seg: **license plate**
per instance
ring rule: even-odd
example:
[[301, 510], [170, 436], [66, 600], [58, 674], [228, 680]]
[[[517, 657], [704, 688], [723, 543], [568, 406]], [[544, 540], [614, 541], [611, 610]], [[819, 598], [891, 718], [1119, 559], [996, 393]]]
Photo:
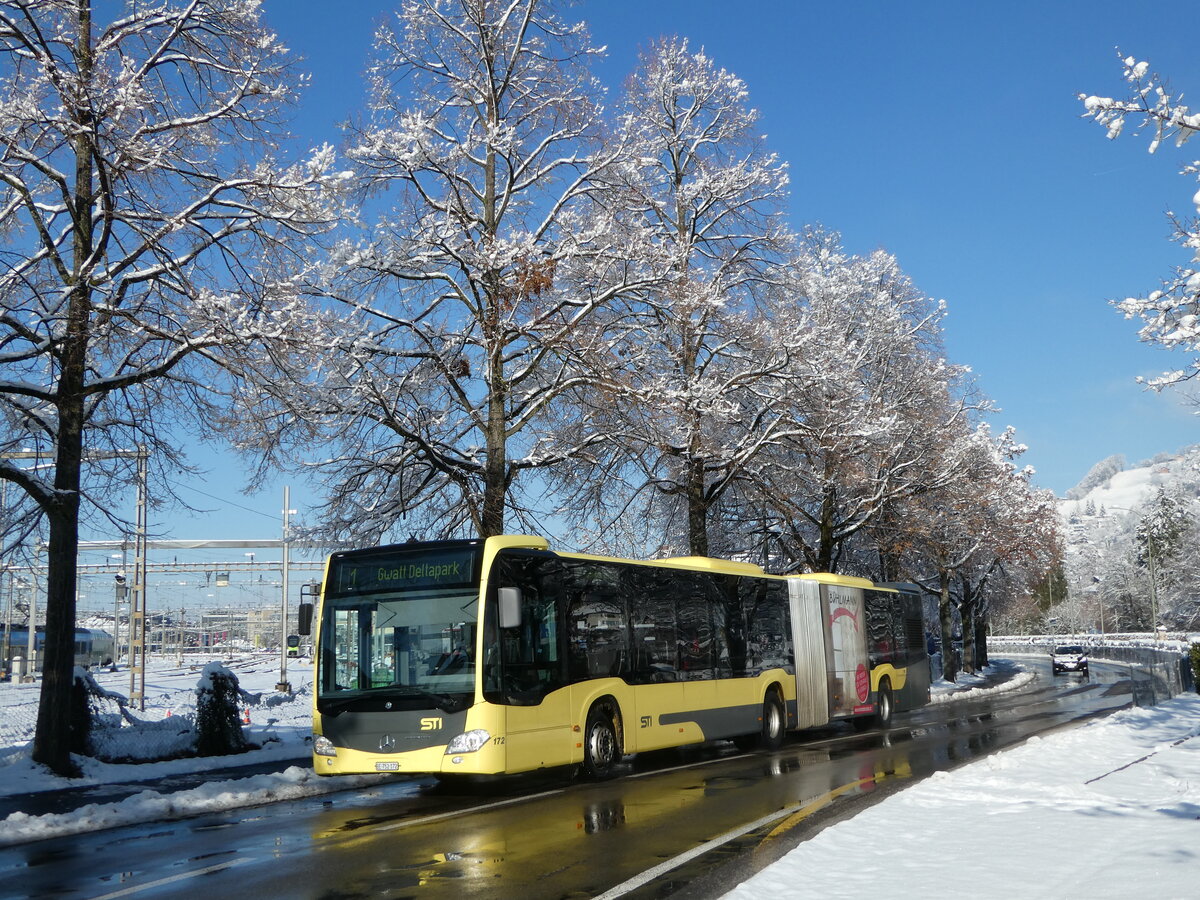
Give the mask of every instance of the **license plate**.
[[374, 768], [378, 771], [398, 771], [400, 767], [398, 762], [377, 762]]

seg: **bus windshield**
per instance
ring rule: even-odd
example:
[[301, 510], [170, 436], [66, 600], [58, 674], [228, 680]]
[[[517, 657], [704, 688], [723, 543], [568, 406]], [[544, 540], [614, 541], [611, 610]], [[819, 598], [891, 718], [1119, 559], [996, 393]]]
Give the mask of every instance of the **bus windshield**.
[[478, 604], [473, 548], [415, 551], [391, 548], [389, 553], [335, 559], [330, 565], [329, 588], [322, 609], [321, 649], [317, 683], [319, 697], [381, 695], [433, 698], [473, 693], [475, 681], [475, 644]]
[[325, 655], [321, 681], [322, 692], [375, 689], [396, 686], [408, 686], [441, 693], [471, 691], [474, 685], [474, 641], [477, 595], [458, 592], [424, 592], [373, 599], [358, 598], [330, 603], [325, 624], [329, 631], [323, 644], [332, 654]]

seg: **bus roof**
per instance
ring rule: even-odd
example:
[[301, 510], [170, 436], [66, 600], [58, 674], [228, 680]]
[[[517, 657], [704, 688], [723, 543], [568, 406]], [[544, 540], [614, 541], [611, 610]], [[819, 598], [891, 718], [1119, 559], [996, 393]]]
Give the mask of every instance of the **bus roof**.
[[886, 588], [880, 588], [868, 579], [859, 577], [826, 573], [807, 573], [794, 576], [790, 576], [798, 579], [815, 581], [826, 584], [837, 585], [867, 589], [888, 590], [894, 591], [894, 589]]
[[[733, 575], [741, 575], [772, 578], [796, 578], [826, 584], [894, 592], [917, 589], [914, 585], [891, 583], [878, 585], [866, 578], [828, 573], [811, 573], [783, 576], [769, 574], [759, 564], [701, 556], [684, 556], [655, 559], [628, 559], [595, 554], [566, 552], [554, 549], [545, 537], [525, 534], [504, 534], [491, 537], [482, 542], [478, 540], [419, 542], [434, 544], [484, 544], [490, 556], [503, 549], [523, 549], [553, 553], [564, 558], [603, 560], [644, 565], [727, 573]], [[375, 547], [343, 552], [333, 555], [355, 555], [360, 552], [376, 551], [384, 548]], [[411, 546], [402, 544], [397, 547]]]
[[657, 559], [632, 559], [556, 550], [543, 538], [526, 535], [502, 535], [488, 539], [488, 548], [494, 552], [504, 549], [530, 549], [548, 551], [565, 558], [614, 561], [642, 565], [721, 572], [731, 574], [770, 577], [761, 566], [751, 563], [699, 556], [670, 557]]
[[687, 556], [685, 557], [672, 557], [646, 561], [653, 564], [683, 568], [698, 569], [713, 571], [721, 571], [733, 574], [738, 574], [762, 576], [766, 574], [763, 568], [757, 564], [699, 556]]

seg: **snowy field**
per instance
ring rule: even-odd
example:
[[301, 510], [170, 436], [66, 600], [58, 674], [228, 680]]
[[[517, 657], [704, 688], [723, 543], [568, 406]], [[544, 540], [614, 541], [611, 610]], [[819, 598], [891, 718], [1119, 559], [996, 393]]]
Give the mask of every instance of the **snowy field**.
[[[855, 898], [875, 893], [886, 882], [890, 897], [924, 899], [944, 893], [948, 878], [978, 898], [1056, 898], [1079, 895], [1090, 898], [1195, 897], [1200, 858], [1195, 842], [1200, 824], [1200, 696], [1186, 695], [1151, 709], [1131, 709], [1017, 747], [915, 784], [848, 820], [826, 829], [727, 895], [734, 900], [773, 898]], [[49, 776], [28, 760], [36, 712], [37, 685], [0, 684], [0, 795], [10, 796], [85, 784], [106, 784], [306, 756], [308, 752], [311, 668], [307, 660], [289, 661], [290, 697], [273, 691], [280, 674], [278, 656], [247, 656], [225, 661], [252, 697], [246, 734], [263, 748], [239, 756], [125, 765], [84, 762], [85, 778], [69, 781]], [[0, 822], [0, 845], [138, 822], [161, 820], [324, 793], [372, 783], [389, 776], [316, 777], [308, 765], [282, 765], [275, 774], [217, 780], [190, 791], [163, 793], [147, 790], [118, 803], [88, 805], [70, 814], [37, 816], [15, 813]], [[156, 663], [147, 676], [146, 711], [136, 715], [169, 730], [172, 717], [186, 721], [195, 709], [195, 688], [205, 659], [184, 666]], [[963, 676], [958, 686], [935, 685], [933, 702], [948, 703], [1023, 686], [1036, 676], [1026, 671], [996, 688], [961, 689], [984, 680]], [[129, 675], [99, 672], [97, 679], [108, 690], [128, 694]]]
[[[150, 660], [145, 674], [145, 711], [131, 708], [132, 715], [148, 724], [160, 723], [158, 728], [137, 729], [144, 737], [160, 730], [162, 743], [168, 744], [172, 733], [187, 729], [195, 713], [196, 688], [206, 664], [218, 661], [237, 676], [240, 687], [254, 698], [242, 706], [249, 719], [246, 736], [264, 747], [233, 764], [278, 758], [300, 758], [308, 753], [306, 741], [311, 732], [311, 661], [289, 659], [287, 677], [293, 688], [291, 696], [274, 691], [281, 673], [279, 654], [245, 654], [233, 657], [190, 657], [181, 665], [174, 660]], [[0, 683], [0, 795], [59, 788], [65, 782], [50, 776], [39, 776], [28, 760], [28, 745], [34, 734], [41, 683]], [[128, 766], [109, 766], [82, 758], [86, 777], [67, 784], [101, 783], [132, 778]], [[101, 688], [128, 697], [130, 693], [130, 673], [125, 667], [114, 672], [95, 666], [90, 673]], [[189, 764], [196, 763], [195, 769], [211, 768], [210, 760], [176, 760], [166, 764], [172, 773], [188, 771]], [[172, 719], [179, 719], [179, 729], [172, 729]]]
[[[196, 687], [206, 663], [218, 660], [238, 677], [240, 687], [251, 696], [243, 707], [246, 737], [261, 748], [233, 756], [177, 759], [155, 763], [109, 764], [79, 757], [85, 777], [67, 780], [52, 775], [28, 758], [35, 728], [40, 684], [0, 683], [0, 795], [6, 797], [65, 788], [136, 781], [280, 760], [280, 773], [214, 781], [194, 790], [163, 794], [148, 790], [115, 804], [92, 804], [70, 814], [38, 816], [14, 813], [0, 822], [0, 845], [157, 819], [165, 819], [332, 792], [378, 781], [386, 776], [316, 777], [307, 761], [310, 752], [312, 661], [289, 659], [287, 677], [294, 690], [290, 695], [274, 691], [280, 676], [280, 657], [273, 653], [187, 659], [181, 666], [172, 660], [150, 660], [145, 677], [145, 711], [131, 710], [147, 727], [128, 730], [144, 743], [158, 743], [161, 749], [186, 745], [196, 706]], [[101, 688], [129, 697], [130, 672], [95, 668], [92, 674]], [[303, 757], [303, 766], [284, 764]]]

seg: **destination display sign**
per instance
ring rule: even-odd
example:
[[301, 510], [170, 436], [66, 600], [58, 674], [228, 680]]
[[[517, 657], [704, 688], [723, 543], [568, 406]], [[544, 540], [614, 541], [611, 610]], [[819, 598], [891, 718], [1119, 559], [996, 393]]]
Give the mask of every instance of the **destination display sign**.
[[333, 593], [346, 594], [404, 591], [419, 589], [467, 587], [475, 583], [475, 573], [478, 550], [476, 546], [416, 547], [410, 550], [398, 548], [383, 552], [337, 558], [332, 563], [331, 581]]

